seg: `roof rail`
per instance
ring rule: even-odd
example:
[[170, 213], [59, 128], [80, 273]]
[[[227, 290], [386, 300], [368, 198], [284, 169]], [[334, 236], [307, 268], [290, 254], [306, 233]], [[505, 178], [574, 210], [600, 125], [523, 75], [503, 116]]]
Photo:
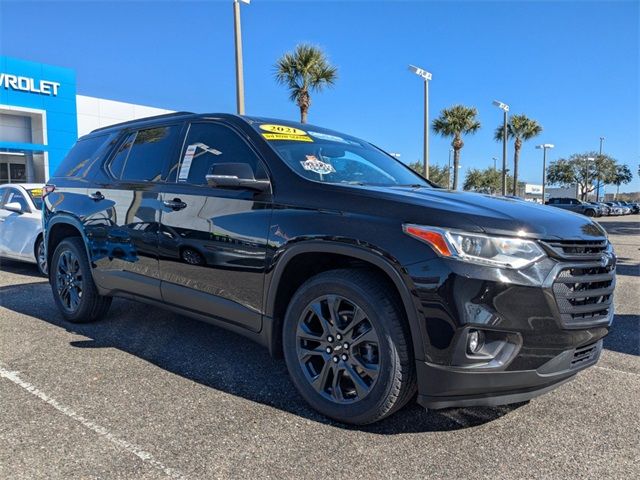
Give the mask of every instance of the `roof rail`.
[[145, 122], [146, 121], [160, 119], [174, 117], [179, 117], [189, 115], [194, 115], [194, 112], [181, 111], [179, 112], [175, 112], [153, 116], [140, 118], [106, 126], [102, 127], [92, 130], [91, 134], [92, 133], [125, 126], [133, 124]]

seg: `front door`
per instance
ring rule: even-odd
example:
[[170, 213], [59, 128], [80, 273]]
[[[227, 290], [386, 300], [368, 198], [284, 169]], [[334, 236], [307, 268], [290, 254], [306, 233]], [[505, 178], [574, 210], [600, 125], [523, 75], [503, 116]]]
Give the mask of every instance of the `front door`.
[[195, 122], [190, 125], [179, 161], [172, 169], [174, 179], [163, 187], [162, 202], [169, 207], [162, 212], [159, 241], [161, 288], [163, 301], [229, 321], [258, 332], [261, 327], [261, 314], [268, 234], [271, 214], [270, 193], [259, 193], [246, 189], [226, 189], [209, 187], [205, 177], [213, 165], [226, 162], [246, 163], [257, 179], [267, 179], [266, 169], [252, 147], [229, 126], [215, 122]]

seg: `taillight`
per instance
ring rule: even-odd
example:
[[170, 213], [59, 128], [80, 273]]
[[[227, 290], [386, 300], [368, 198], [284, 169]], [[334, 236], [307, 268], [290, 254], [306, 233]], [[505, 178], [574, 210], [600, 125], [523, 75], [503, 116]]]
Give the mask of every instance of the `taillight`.
[[46, 196], [54, 191], [55, 191], [55, 185], [50, 184], [46, 184], [42, 190], [42, 198], [44, 199]]

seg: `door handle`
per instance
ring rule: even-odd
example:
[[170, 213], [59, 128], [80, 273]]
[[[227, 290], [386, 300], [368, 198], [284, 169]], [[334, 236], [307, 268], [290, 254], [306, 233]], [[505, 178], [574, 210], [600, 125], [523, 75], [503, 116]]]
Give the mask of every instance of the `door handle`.
[[174, 211], [182, 210], [183, 209], [187, 207], [187, 204], [183, 202], [178, 198], [174, 198], [173, 200], [167, 200], [163, 201], [163, 205], [169, 208]]
[[89, 193], [89, 198], [95, 201], [99, 201], [104, 199], [105, 198], [103, 194], [99, 191], [94, 192], [96, 193], [90, 194]]

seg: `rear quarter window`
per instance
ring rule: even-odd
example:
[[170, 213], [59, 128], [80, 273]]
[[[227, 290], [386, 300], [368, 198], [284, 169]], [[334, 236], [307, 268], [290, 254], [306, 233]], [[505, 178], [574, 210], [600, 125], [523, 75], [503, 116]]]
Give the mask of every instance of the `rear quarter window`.
[[104, 134], [80, 139], [74, 146], [64, 159], [54, 174], [55, 177], [87, 177], [93, 167], [101, 157], [101, 154], [109, 143], [113, 136], [109, 134]]

